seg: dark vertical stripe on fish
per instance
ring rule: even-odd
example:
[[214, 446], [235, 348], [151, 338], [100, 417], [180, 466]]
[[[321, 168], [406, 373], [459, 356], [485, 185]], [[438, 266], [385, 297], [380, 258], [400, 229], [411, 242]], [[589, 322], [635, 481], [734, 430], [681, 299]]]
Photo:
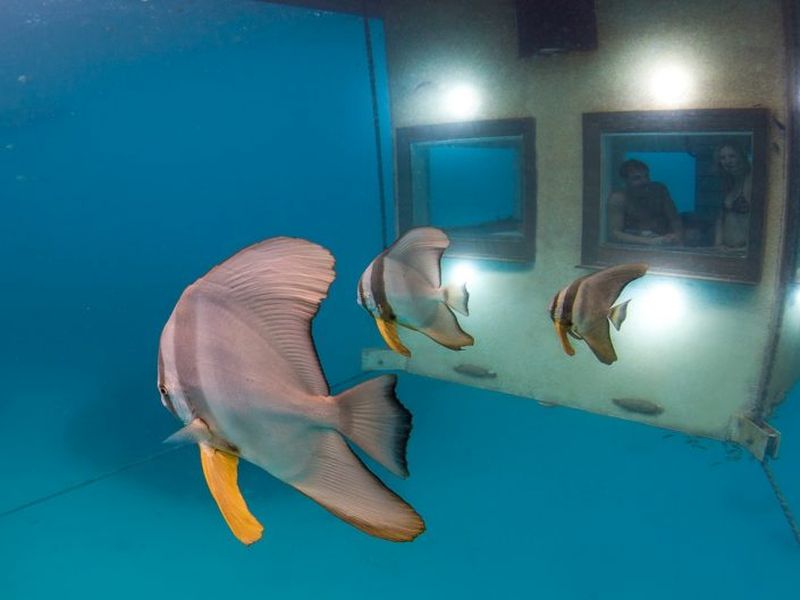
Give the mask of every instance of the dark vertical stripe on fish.
[[579, 289], [583, 282], [583, 277], [576, 280], [565, 289], [561, 302], [561, 315], [560, 319], [562, 323], [572, 323], [572, 313], [573, 305]]
[[363, 279], [359, 279], [358, 288], [358, 292], [361, 306], [368, 310], [366, 295], [364, 289], [364, 283]]
[[164, 382], [164, 362], [161, 348], [159, 348], [158, 357], [158, 379], [157, 383], [159, 391], [164, 401], [166, 407], [175, 417], [179, 417], [169, 395], [168, 391]]
[[373, 266], [370, 284], [372, 292], [373, 298], [381, 318], [388, 321], [395, 319], [395, 315], [389, 303], [386, 295], [384, 275], [385, 267], [385, 252], [377, 257]]
[[175, 313], [176, 318], [174, 336], [175, 343], [180, 344], [181, 354], [185, 357], [184, 361], [175, 360], [175, 368], [179, 386], [187, 406], [193, 418], [207, 413], [208, 406], [200, 390], [200, 385], [198, 364], [197, 331], [197, 323], [196, 314], [199, 304], [208, 300], [199, 295], [195, 289], [190, 302], [186, 302]]

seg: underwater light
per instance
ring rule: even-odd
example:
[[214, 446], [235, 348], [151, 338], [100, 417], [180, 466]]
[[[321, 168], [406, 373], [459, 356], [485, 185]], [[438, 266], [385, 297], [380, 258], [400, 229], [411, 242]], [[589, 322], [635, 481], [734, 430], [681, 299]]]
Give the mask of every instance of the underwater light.
[[800, 286], [796, 286], [790, 296], [791, 303], [795, 310], [800, 309]]
[[654, 98], [659, 103], [671, 105], [684, 103], [688, 100], [692, 90], [692, 78], [688, 70], [680, 65], [672, 64], [666, 64], [658, 67], [653, 70], [651, 76], [651, 91]]
[[468, 262], [460, 261], [452, 265], [448, 272], [448, 283], [457, 285], [466, 284], [468, 289], [474, 284], [477, 278], [477, 274], [473, 265]]
[[444, 108], [451, 116], [461, 118], [469, 118], [476, 114], [480, 104], [480, 97], [475, 87], [468, 84], [458, 84], [446, 91], [443, 97], [443, 104]]
[[636, 295], [635, 302], [637, 317], [647, 324], [648, 329], [664, 329], [673, 327], [679, 324], [686, 312], [686, 295], [684, 291], [679, 285], [669, 282], [658, 282], [650, 285]]

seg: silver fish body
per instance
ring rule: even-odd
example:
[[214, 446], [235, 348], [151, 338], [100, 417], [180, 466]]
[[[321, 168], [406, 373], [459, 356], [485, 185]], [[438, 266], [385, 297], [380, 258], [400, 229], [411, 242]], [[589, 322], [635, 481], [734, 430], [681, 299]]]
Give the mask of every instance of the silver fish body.
[[[412, 418], [394, 395], [395, 377], [383, 375], [331, 397], [311, 336], [311, 322], [334, 277], [332, 256], [324, 248], [300, 239], [274, 238], [245, 249], [185, 289], [162, 333], [159, 356], [159, 387], [163, 404], [186, 425], [177, 438], [190, 438], [204, 446], [248, 460], [317, 501], [333, 513], [366, 532], [395, 541], [409, 541], [424, 530], [424, 525], [413, 509], [381, 483], [348, 448], [344, 435], [397, 475], [407, 476], [405, 450]], [[230, 526], [231, 522], [219, 499], [215, 496]], [[215, 477], [205, 473], [211, 489]]]
[[440, 344], [455, 351], [474, 343], [474, 339], [461, 328], [453, 310], [468, 316], [468, 294], [465, 286], [441, 287], [441, 258], [450, 241], [443, 231], [430, 227], [421, 227], [408, 232], [369, 264], [359, 279], [357, 301], [375, 318], [381, 333], [392, 348], [403, 354], [410, 354], [400, 341], [395, 330], [397, 326], [421, 332]]
[[550, 317], [553, 322], [565, 353], [572, 356], [575, 352], [566, 336], [584, 340], [598, 359], [605, 364], [611, 364], [618, 359], [610, 338], [609, 321], [618, 330], [627, 315], [627, 302], [613, 306], [625, 285], [647, 273], [647, 264], [628, 264], [608, 268], [589, 275], [578, 278], [558, 292], [553, 298], [549, 306]]

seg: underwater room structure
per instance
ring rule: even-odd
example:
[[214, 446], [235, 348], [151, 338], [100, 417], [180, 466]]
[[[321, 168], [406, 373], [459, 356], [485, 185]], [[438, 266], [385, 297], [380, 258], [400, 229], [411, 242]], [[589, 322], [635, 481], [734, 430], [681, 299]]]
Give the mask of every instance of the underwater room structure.
[[[0, 237], [3, 260], [0, 431], [0, 598], [156, 598], [201, 596], [297, 598], [792, 598], [800, 585], [800, 244], [800, 6], [793, 0], [562, 0], [8, 0], [0, 4]], [[378, 425], [380, 435], [397, 435], [376, 451], [343, 432], [353, 463], [425, 522], [400, 544], [303, 483], [285, 474], [308, 438], [269, 439], [274, 473], [212, 427], [197, 433], [197, 394], [176, 390], [179, 353], [204, 337], [182, 338], [170, 330], [191, 294], [226, 272], [235, 285], [261, 274], [236, 272], [227, 259], [279, 236], [307, 240], [331, 263], [275, 267], [253, 295], [279, 293], [324, 271], [300, 312], [279, 313], [260, 340], [285, 351], [259, 363], [250, 345], [234, 343], [230, 354], [263, 366], [279, 395], [311, 380], [314, 393], [333, 403], [372, 379], [391, 382], [402, 424]], [[242, 498], [264, 532], [242, 544], [224, 506]], [[434, 262], [409, 261], [406, 240], [423, 235]], [[219, 479], [196, 445], [234, 458]], [[419, 267], [430, 312], [411, 317]], [[309, 437], [330, 433], [331, 421], [310, 409]], [[235, 373], [222, 355], [191, 369]], [[221, 501], [220, 488], [242, 495]], [[316, 446], [308, 463], [327, 456]]]

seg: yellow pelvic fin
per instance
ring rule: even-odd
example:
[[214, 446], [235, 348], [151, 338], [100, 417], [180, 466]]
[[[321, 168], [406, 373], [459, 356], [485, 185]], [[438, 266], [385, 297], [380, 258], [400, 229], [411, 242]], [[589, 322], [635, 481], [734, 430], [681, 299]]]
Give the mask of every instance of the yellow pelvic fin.
[[379, 332], [389, 347], [394, 351], [406, 357], [410, 357], [411, 353], [401, 342], [397, 332], [397, 326], [396, 321], [388, 321], [376, 316], [375, 319]]
[[203, 472], [210, 491], [231, 531], [238, 540], [247, 545], [254, 543], [262, 537], [263, 527], [259, 522], [250, 512], [240, 492], [237, 481], [238, 463], [238, 457], [232, 454], [218, 450], [206, 444], [199, 444]]
[[555, 328], [557, 333], [563, 349], [567, 355], [572, 356], [576, 353], [570, 342], [567, 336], [567, 328], [563, 324], [558, 321], [554, 321]]

